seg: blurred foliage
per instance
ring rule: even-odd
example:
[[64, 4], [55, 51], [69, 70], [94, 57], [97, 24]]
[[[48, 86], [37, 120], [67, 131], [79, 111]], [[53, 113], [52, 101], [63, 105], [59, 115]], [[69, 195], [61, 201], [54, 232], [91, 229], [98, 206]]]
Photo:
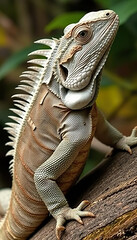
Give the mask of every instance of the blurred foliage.
[[[6, 151], [4, 144], [7, 140], [7, 134], [2, 129], [9, 113], [8, 109], [12, 104], [10, 97], [14, 92], [14, 88], [19, 81], [19, 76], [26, 67], [27, 54], [40, 46], [33, 44], [34, 40], [42, 38], [58, 37], [62, 35], [64, 27], [69, 24], [78, 21], [86, 12], [99, 10], [102, 9], [112, 9], [118, 13], [120, 20], [120, 25], [118, 33], [113, 45], [106, 65], [103, 74], [99, 96], [97, 102], [100, 107], [111, 122], [125, 134], [129, 134], [130, 130], [136, 123], [137, 111], [137, 60], [137, 7], [136, 0], [63, 0], [38, 0], [1, 0], [0, 3], [0, 131], [1, 135], [0, 156], [4, 169], [7, 169], [7, 161], [3, 161]], [[1, 183], [1, 174], [0, 177], [0, 186], [4, 184]], [[92, 165], [93, 161], [90, 161], [90, 165]], [[2, 179], [4, 179], [4, 173]]]
[[64, 29], [67, 25], [72, 23], [72, 19], [74, 23], [75, 22], [78, 22], [79, 20], [85, 13], [84, 11], [82, 12], [78, 12], [74, 11], [76, 12], [70, 12], [62, 14], [56, 17], [45, 27], [45, 31], [48, 32], [50, 32], [57, 29]]

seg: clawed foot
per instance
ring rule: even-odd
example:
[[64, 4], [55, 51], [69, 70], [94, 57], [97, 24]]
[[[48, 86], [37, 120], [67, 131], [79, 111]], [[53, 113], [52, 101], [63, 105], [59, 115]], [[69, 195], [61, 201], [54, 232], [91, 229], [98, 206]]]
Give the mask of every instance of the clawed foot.
[[124, 137], [120, 139], [116, 145], [116, 148], [128, 151], [131, 155], [132, 153], [132, 151], [130, 147], [131, 146], [137, 145], [137, 125], [132, 131], [131, 135], [128, 137], [122, 136]]
[[77, 208], [72, 209], [68, 207], [65, 208], [56, 218], [57, 222], [56, 227], [56, 235], [58, 240], [62, 239], [61, 238], [62, 233], [65, 229], [65, 227], [63, 226], [66, 221], [66, 220], [70, 220], [74, 219], [75, 220], [81, 224], [83, 224], [83, 220], [82, 222], [81, 217], [95, 217], [95, 216], [92, 212], [86, 211], [82, 211], [85, 207], [89, 205], [89, 201], [85, 200], [83, 201], [79, 204]]

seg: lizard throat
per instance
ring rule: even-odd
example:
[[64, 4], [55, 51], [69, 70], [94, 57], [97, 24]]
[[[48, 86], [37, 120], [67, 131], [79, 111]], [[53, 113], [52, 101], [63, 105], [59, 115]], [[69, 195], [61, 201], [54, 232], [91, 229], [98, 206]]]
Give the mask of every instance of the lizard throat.
[[97, 97], [100, 83], [100, 74], [103, 67], [106, 61], [109, 51], [110, 45], [109, 47], [104, 54], [101, 59], [96, 68], [90, 77], [88, 85], [84, 88], [78, 91], [71, 90], [65, 87], [64, 86], [63, 84], [59, 84], [59, 86], [60, 96], [63, 103], [69, 108], [73, 110], [76, 110], [88, 107], [89, 106], [93, 105]]

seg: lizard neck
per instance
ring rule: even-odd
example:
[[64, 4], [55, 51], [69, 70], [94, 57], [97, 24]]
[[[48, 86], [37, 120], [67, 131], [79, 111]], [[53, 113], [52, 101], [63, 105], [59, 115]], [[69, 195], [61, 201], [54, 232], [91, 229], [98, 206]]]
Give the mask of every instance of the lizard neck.
[[70, 109], [75, 110], [91, 107], [94, 103], [97, 97], [99, 89], [101, 78], [101, 73], [97, 76], [96, 81], [96, 89], [95, 91], [91, 91], [91, 85], [89, 88], [89, 86], [85, 88], [81, 91], [74, 92], [67, 89], [59, 83], [56, 81], [55, 80], [53, 75], [52, 78], [52, 79], [48, 85], [48, 89], [57, 97], [62, 101], [64, 105]]

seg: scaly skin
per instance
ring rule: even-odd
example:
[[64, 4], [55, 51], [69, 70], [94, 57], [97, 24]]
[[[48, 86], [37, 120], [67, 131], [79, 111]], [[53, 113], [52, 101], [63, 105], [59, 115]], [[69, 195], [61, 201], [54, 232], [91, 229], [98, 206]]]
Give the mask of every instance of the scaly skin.
[[[16, 161], [14, 165], [13, 183], [11, 200], [9, 210], [6, 216], [2, 229], [2, 235], [0, 235], [3, 240], [11, 239], [20, 239], [24, 240], [37, 228], [46, 217], [48, 213], [47, 209], [44, 203], [41, 199], [37, 192], [34, 181], [34, 174], [36, 170], [44, 161], [50, 157], [55, 150], [60, 141], [60, 137], [58, 133], [60, 127], [64, 124], [64, 119], [70, 116], [72, 111], [61, 104], [63, 103], [54, 95], [48, 90], [45, 84], [43, 84], [39, 92], [35, 105], [32, 109], [30, 116], [34, 123], [35, 122], [36, 129], [34, 132], [30, 121], [27, 122], [18, 147], [18, 151]], [[79, 152], [78, 156], [74, 160], [70, 167], [57, 179], [57, 183], [65, 195], [67, 191], [74, 183], [78, 178], [84, 166], [90, 146], [92, 138], [94, 134], [97, 120], [97, 113], [95, 105], [92, 110], [88, 110], [91, 119], [92, 129], [92, 134], [89, 139], [86, 145]], [[49, 134], [49, 130], [52, 131], [52, 145], [50, 145], [50, 141], [46, 140], [46, 135]], [[47, 119], [46, 115], [47, 116], [52, 106], [54, 110]], [[44, 100], [42, 104], [40, 104], [41, 100], [44, 96]], [[45, 97], [48, 91], [48, 94], [46, 98]], [[56, 106], [53, 105], [56, 101]], [[55, 121], [57, 126], [55, 128]], [[84, 112], [87, 112], [86, 108]], [[49, 121], [51, 124], [49, 127]], [[79, 114], [81, 111], [79, 109]]]
[[6, 129], [9, 130], [11, 142], [7, 143], [14, 148], [7, 154], [13, 156], [11, 163], [11, 171], [13, 175], [12, 190], [11, 198], [7, 212], [1, 224], [0, 233], [0, 239], [5, 240], [26, 240], [36, 229], [47, 216], [49, 211], [56, 220], [56, 233], [57, 239], [61, 239], [61, 234], [64, 229], [64, 224], [66, 220], [74, 219], [82, 224], [81, 217], [94, 217], [93, 213], [82, 210], [87, 206], [89, 202], [85, 200], [76, 208], [70, 208], [65, 197], [66, 193], [77, 180], [84, 166], [90, 147], [93, 136], [95, 136], [104, 143], [109, 145], [132, 153], [130, 147], [137, 144], [137, 128], [133, 129], [131, 136], [127, 137], [123, 136], [120, 132], [110, 125], [96, 106], [95, 102], [98, 92], [102, 69], [107, 59], [108, 53], [117, 31], [118, 25], [118, 16], [111, 10], [92, 12], [87, 14], [76, 24], [72, 24], [66, 27], [64, 31], [64, 36], [58, 40], [52, 40], [44, 39], [37, 42], [50, 46], [51, 50], [37, 50], [30, 55], [40, 55], [48, 58], [46, 59], [36, 59], [28, 61], [40, 66], [30, 66], [21, 76], [25, 78], [22, 85], [16, 87], [29, 93], [28, 95], [19, 94], [15, 95], [15, 105], [20, 109], [12, 109], [19, 117], [10, 117], [17, 123], [9, 123]]

